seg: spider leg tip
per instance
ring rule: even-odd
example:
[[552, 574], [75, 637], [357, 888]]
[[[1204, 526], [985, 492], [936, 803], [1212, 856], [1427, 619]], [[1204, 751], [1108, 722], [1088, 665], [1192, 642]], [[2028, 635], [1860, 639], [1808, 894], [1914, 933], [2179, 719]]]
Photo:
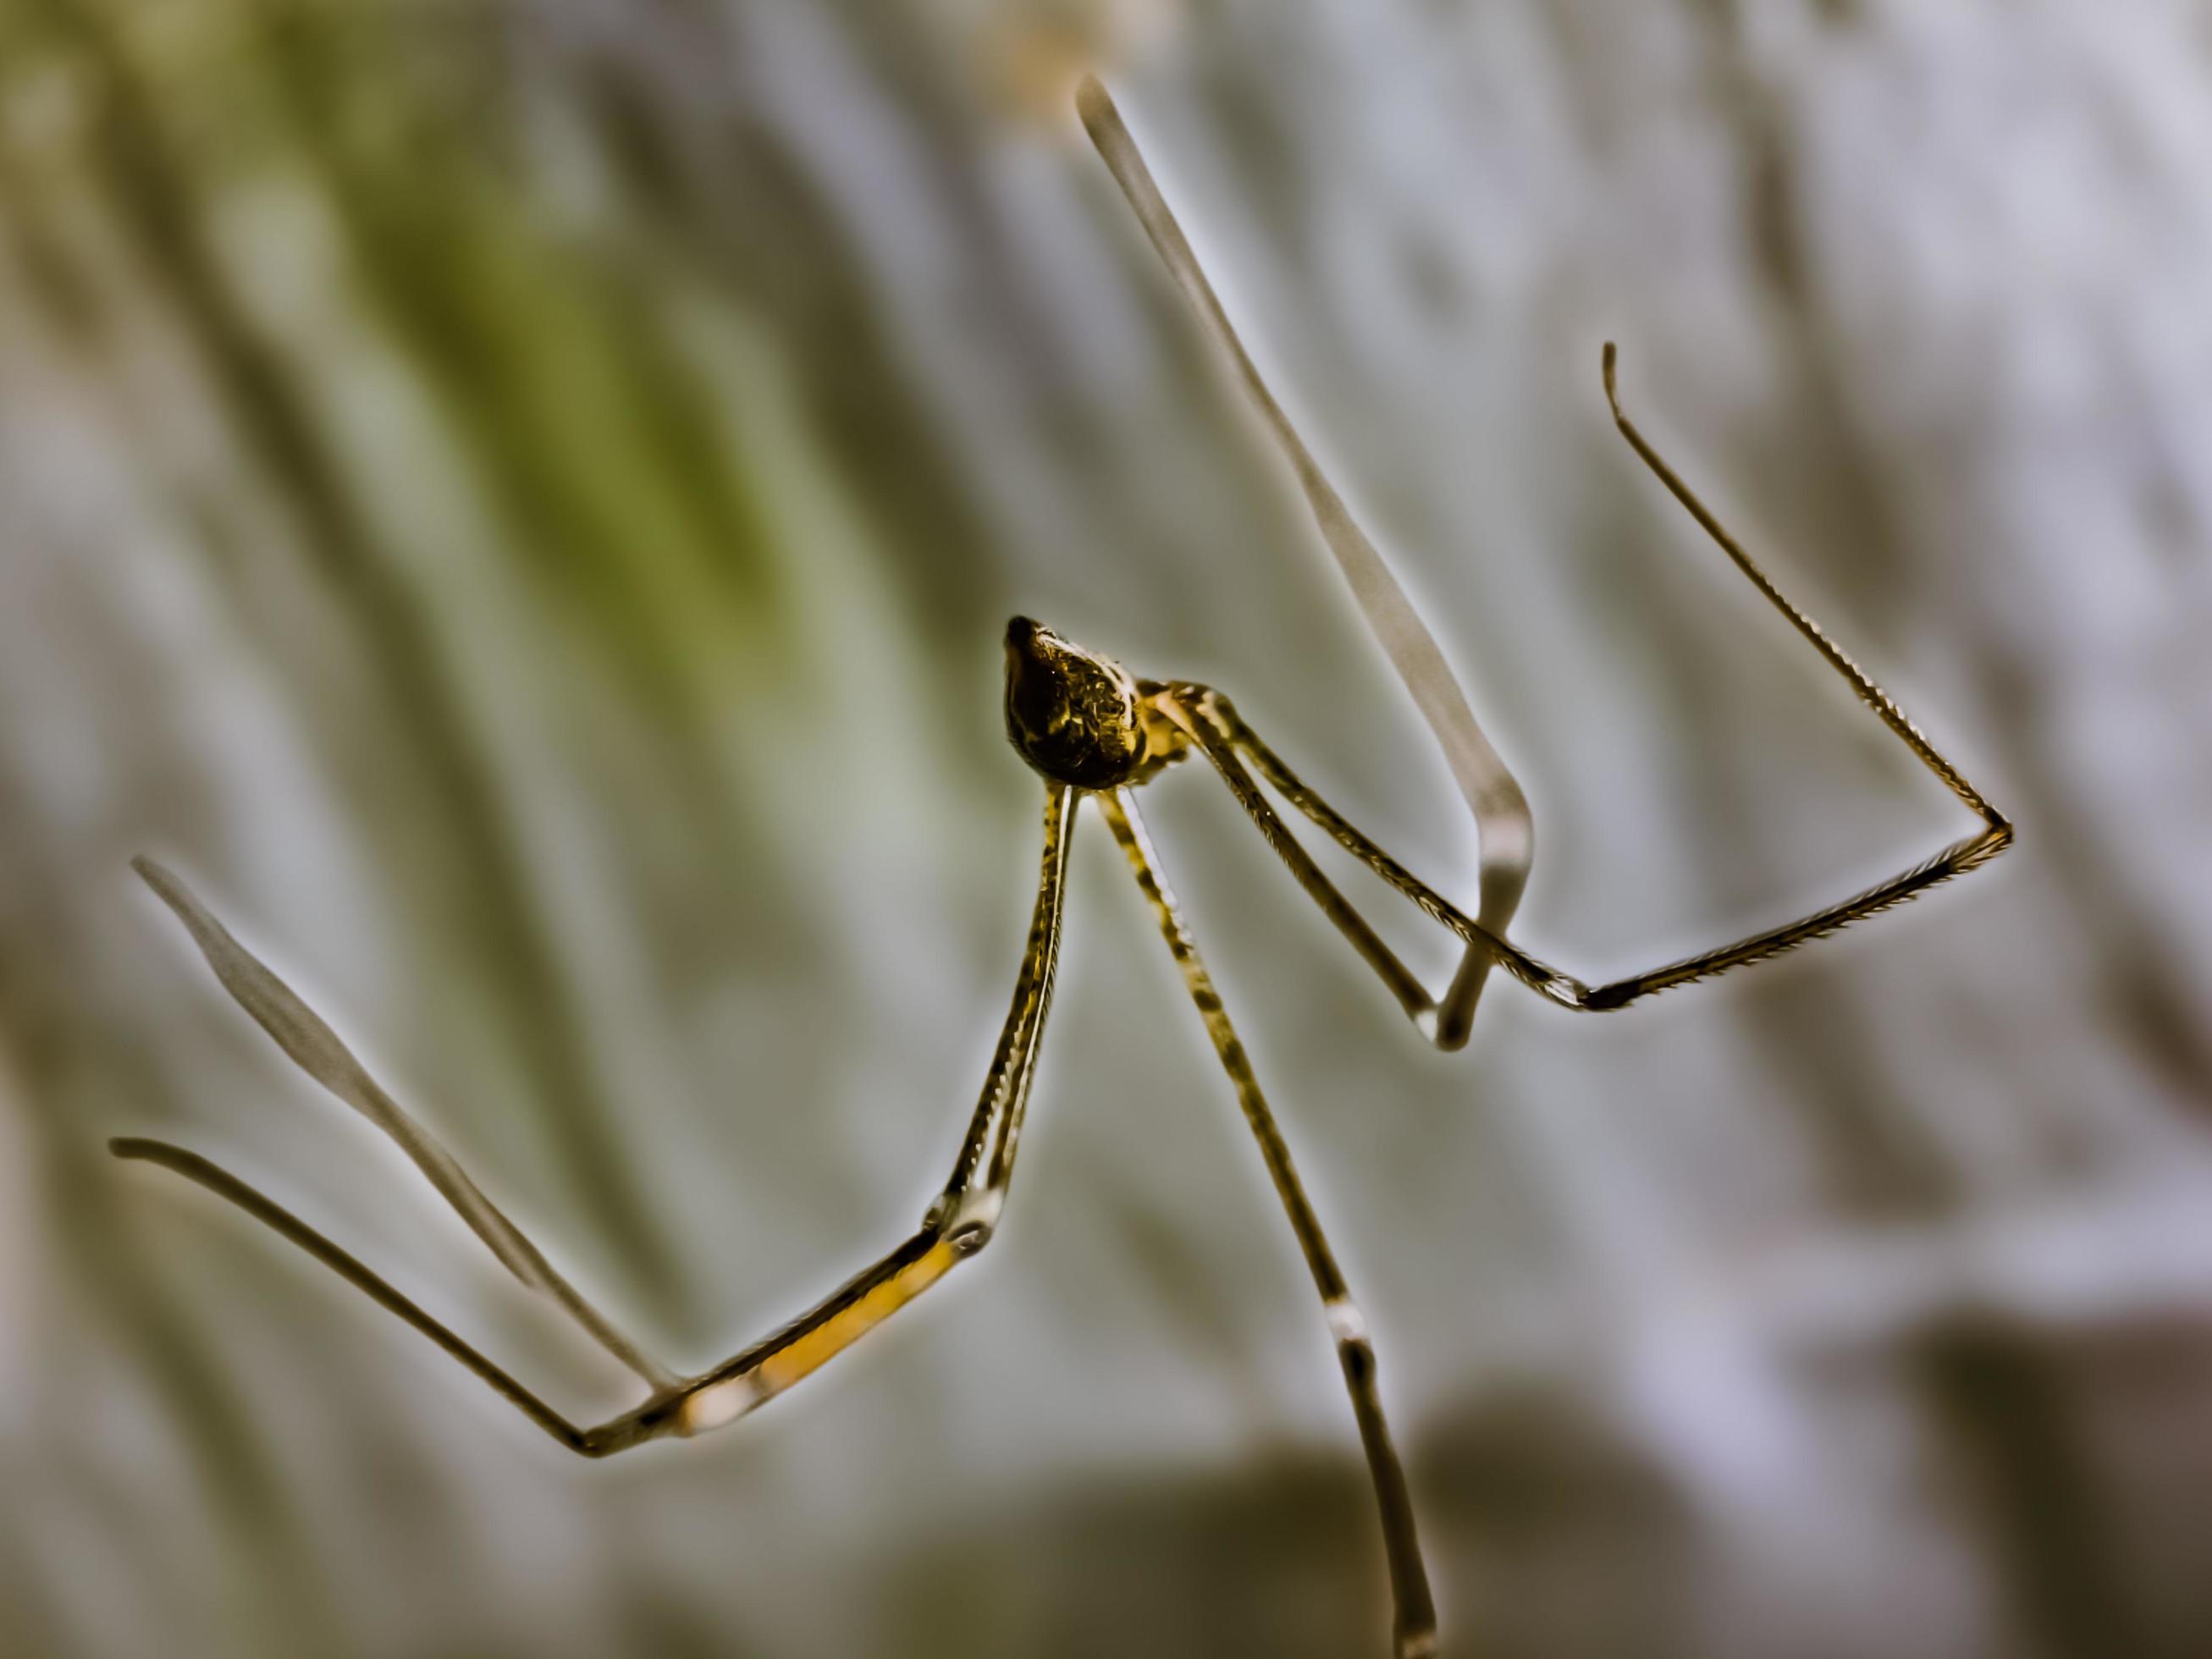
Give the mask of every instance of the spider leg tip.
[[146, 854], [134, 854], [130, 860], [130, 867], [153, 893], [173, 911], [183, 916], [193, 907], [189, 890], [179, 878], [166, 866]]
[[1078, 83], [1075, 97], [1075, 106], [1079, 116], [1087, 126], [1095, 126], [1113, 118], [1115, 112], [1111, 96], [1096, 73], [1086, 71]]

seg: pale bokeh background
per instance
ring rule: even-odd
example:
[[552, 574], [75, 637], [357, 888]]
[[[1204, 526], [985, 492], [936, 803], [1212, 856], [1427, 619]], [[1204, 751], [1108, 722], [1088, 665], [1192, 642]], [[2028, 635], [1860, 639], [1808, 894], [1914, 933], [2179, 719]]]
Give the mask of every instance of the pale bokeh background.
[[1011, 982], [1033, 882], [1037, 789], [1000, 738], [999, 630], [1021, 608], [1151, 672], [1210, 678], [1354, 818], [1461, 892], [1472, 864], [1450, 785], [1284, 483], [1066, 111], [1077, 70], [1102, 67], [1254, 343], [1434, 623], [1535, 805], [1540, 848], [1519, 936], [1591, 978], [1751, 930], [1909, 864], [1971, 826], [1701, 542], [1602, 421], [1597, 346], [1618, 337], [1631, 406], [1712, 501], [2021, 826], [1994, 869], [1810, 952], [1598, 1023], [1497, 987], [1467, 1054], [1429, 1053], [1206, 778], [1188, 768], [1151, 791], [1153, 822], [1373, 1324], [1455, 1656], [2187, 1656], [2212, 1650], [2212, 5], [1973, 0], [1235, 0], [1125, 5], [933, 0], [17, 0], [0, 11], [0, 1651], [28, 1655], [1341, 1655], [1382, 1649], [1381, 1552], [1327, 1337], [1224, 1082], [1096, 822], [1079, 836], [1066, 969], [1008, 1224], [986, 1258], [789, 1399], [714, 1440], [577, 1464], [395, 1322], [203, 1194], [104, 1154], [111, 1133], [173, 1136], [259, 1180], [584, 1419], [629, 1403], [620, 1379], [504, 1276], [389, 1146], [295, 1074], [219, 992], [124, 860], [160, 854], [319, 1003], [575, 1276], [687, 1367], [731, 1352], [904, 1235], [947, 1168]]

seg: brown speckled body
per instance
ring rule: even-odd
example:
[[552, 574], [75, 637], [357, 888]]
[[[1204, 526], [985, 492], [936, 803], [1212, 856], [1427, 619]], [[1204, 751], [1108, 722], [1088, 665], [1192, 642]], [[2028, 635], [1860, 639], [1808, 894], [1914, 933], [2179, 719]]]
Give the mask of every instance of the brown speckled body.
[[1046, 778], [1081, 789], [1101, 790], [1141, 784], [1188, 751], [1191, 738], [1164, 711], [1161, 700], [1174, 689], [1158, 682], [1137, 682], [1118, 662], [1058, 635], [1024, 616], [1011, 619], [1005, 637], [1007, 673], [1005, 708], [1009, 741], [1025, 762]]

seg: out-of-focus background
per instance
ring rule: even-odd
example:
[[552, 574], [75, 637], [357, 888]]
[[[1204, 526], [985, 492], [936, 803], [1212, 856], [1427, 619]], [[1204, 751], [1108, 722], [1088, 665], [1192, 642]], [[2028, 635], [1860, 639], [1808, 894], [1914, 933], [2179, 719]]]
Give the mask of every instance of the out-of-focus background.
[[[1309, 777], [1418, 869], [1467, 894], [1473, 848], [1447, 776], [1261, 439], [1070, 118], [1076, 74], [1103, 70], [1259, 354], [1422, 605], [1535, 805], [1539, 852], [1518, 937], [1592, 978], [1748, 932], [1883, 877], [1972, 828], [1637, 469], [1601, 416], [1597, 346], [1618, 337], [1631, 407], [1718, 507], [2021, 825], [1994, 869], [1813, 951], [1599, 1022], [1498, 985], [1466, 1054], [1427, 1051], [1206, 777], [1186, 768], [1149, 792], [1155, 829], [1367, 1310], [1444, 1609], [1446, 1654], [2032, 1659], [2212, 1652], [2212, 5], [1897, 0], [792, 1], [15, 0], [0, 10], [0, 1651], [23, 1656], [1340, 1655], [1382, 1650], [1387, 1603], [1370, 1501], [1325, 1330], [1224, 1080], [1105, 836], [1081, 826], [1063, 983], [1010, 1215], [986, 1258], [769, 1411], [714, 1439], [579, 1464], [387, 1316], [212, 1198], [102, 1150], [112, 1133], [165, 1134], [238, 1167], [586, 1420], [628, 1405], [623, 1377], [499, 1270], [390, 1146], [301, 1079], [221, 994], [125, 860], [162, 855], [320, 1006], [577, 1279], [686, 1369], [733, 1351], [903, 1236], [945, 1175], [1006, 1001], [1034, 883], [1038, 790], [1000, 738], [999, 632], [1018, 608], [1154, 673], [1218, 683]], [[1363, 885], [1432, 975], [1453, 954]]]

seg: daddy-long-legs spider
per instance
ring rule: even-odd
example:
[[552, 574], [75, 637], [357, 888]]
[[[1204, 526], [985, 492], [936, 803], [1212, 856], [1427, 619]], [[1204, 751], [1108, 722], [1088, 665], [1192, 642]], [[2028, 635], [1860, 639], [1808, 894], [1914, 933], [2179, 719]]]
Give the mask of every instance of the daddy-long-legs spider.
[[[1433, 1652], [1436, 1622], [1407, 1484], [1386, 1426], [1370, 1340], [1248, 1058], [1163, 873], [1135, 800], [1138, 790], [1194, 755], [1216, 772], [1278, 857], [1432, 1042], [1449, 1049], [1465, 1042], [1485, 978], [1492, 968], [1564, 1009], [1596, 1012], [1775, 955], [1896, 904], [2000, 854], [2013, 835], [2006, 818], [1917, 732], [1894, 702], [1777, 588], [1620, 411], [1610, 345], [1603, 375], [1615, 422], [1636, 453], [1749, 580], [1896, 737], [1981, 820], [1978, 831], [1884, 884], [1751, 938], [1598, 985], [1540, 963], [1506, 936], [1532, 855], [1531, 820], [1521, 790], [1480, 732], [1431, 638], [1258, 375], [1103, 90], [1092, 82], [1079, 100], [1086, 126], [1157, 247], [1284, 447], [1356, 597], [1435, 732], [1477, 821], [1482, 858], [1477, 912], [1472, 916], [1386, 854], [1304, 783], [1218, 690], [1188, 681], [1146, 679], [1024, 617], [1007, 627], [1005, 709], [1009, 741], [1043, 782], [1043, 851], [1036, 899], [1010, 1010], [949, 1178], [909, 1239], [793, 1322], [702, 1374], [680, 1376], [653, 1359], [579, 1294], [423, 1128], [382, 1090], [323, 1021], [225, 930], [173, 875], [143, 859], [136, 867], [188, 928], [226, 989], [312, 1078], [389, 1133], [506, 1267], [551, 1298], [647, 1385], [644, 1403], [593, 1427], [580, 1427], [351, 1255], [239, 1178], [198, 1155], [156, 1139], [116, 1139], [116, 1154], [165, 1166], [229, 1200], [313, 1256], [433, 1341], [568, 1449], [592, 1458], [724, 1425], [796, 1383], [982, 1248], [995, 1233], [1011, 1185], [1060, 951], [1066, 869], [1079, 805], [1093, 803], [1127, 859], [1237, 1095], [1319, 1293], [1348, 1389], [1377, 1501], [1401, 1656]], [[1317, 865], [1262, 792], [1262, 784], [1465, 945], [1461, 968], [1440, 996], [1428, 990]]]

